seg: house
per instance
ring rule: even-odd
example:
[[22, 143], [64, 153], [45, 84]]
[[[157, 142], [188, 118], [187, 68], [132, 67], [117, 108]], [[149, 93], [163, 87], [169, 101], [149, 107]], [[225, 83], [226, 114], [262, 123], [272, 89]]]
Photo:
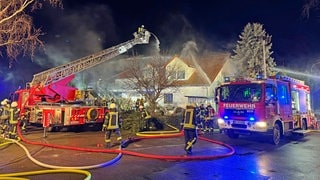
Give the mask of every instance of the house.
[[214, 98], [215, 89], [220, 83], [224, 81], [224, 76], [229, 76], [233, 75], [232, 70], [231, 64], [229, 59], [230, 55], [229, 53], [221, 53], [216, 52], [196, 59], [183, 59], [179, 57], [174, 57], [168, 62], [167, 67], [173, 66], [178, 67], [177, 72], [177, 89], [173, 92], [169, 89], [164, 90], [164, 98], [161, 104], [163, 105], [184, 106], [189, 103], [193, 103], [194, 102], [198, 104], [207, 103], [213, 104]]
[[[184, 107], [186, 104], [195, 102], [196, 103], [209, 103], [213, 104], [214, 100], [214, 93], [215, 89], [220, 83], [224, 81], [224, 76], [229, 76], [233, 75], [233, 68], [230, 62], [230, 53], [215, 52], [205, 56], [197, 58], [182, 58], [178, 56], [175, 56], [168, 60], [166, 67], [168, 69], [174, 69], [175, 73], [174, 73], [176, 81], [175, 82], [176, 87], [172, 88], [168, 88], [163, 91], [164, 98], [159, 101], [159, 105], [164, 106], [180, 106]], [[123, 97], [129, 97], [134, 99], [141, 98], [132, 90], [128, 90], [127, 88], [120, 88], [124, 83], [126, 78], [128, 78], [125, 73], [120, 74], [115, 81], [115, 85], [116, 89], [127, 89], [127, 90], [121, 92]]]

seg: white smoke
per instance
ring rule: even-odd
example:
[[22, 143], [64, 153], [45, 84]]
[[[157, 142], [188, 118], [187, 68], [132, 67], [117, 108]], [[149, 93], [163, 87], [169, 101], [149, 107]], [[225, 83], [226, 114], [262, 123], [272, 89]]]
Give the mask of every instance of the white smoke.
[[199, 52], [196, 42], [192, 41], [189, 41], [183, 44], [183, 49], [182, 49], [180, 57], [183, 58], [189, 58], [191, 60], [195, 59], [197, 55], [198, 50]]
[[[46, 69], [54, 68], [54, 67], [68, 63], [75, 60], [95, 53], [104, 49], [106, 45], [113, 43], [113, 41], [117, 41], [117, 36], [116, 29], [111, 12], [108, 6], [104, 5], [91, 4], [91, 5], [81, 9], [65, 9], [59, 17], [56, 11], [47, 13], [51, 22], [54, 23], [53, 27], [47, 34], [47, 44], [45, 44], [45, 55], [40, 54], [35, 58], [35, 62]], [[77, 74], [73, 84], [81, 88], [90, 83], [89, 81], [95, 81], [104, 76], [103, 73], [113, 73], [110, 71], [104, 71], [102, 66], [92, 68]], [[95, 69], [100, 67], [100, 70]], [[103, 64], [104, 67], [107, 64]]]

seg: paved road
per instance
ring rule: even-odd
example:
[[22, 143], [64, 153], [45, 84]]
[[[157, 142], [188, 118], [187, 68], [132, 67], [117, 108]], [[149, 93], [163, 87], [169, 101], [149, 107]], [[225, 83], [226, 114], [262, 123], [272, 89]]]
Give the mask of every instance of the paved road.
[[[176, 160], [180, 158], [186, 158], [183, 148], [184, 139], [180, 136], [168, 138], [149, 138], [134, 142], [124, 149], [124, 153], [121, 157], [116, 151], [118, 146], [111, 148], [112, 153], [106, 151], [103, 145], [104, 140], [104, 136], [103, 132], [95, 131], [77, 132], [67, 132], [47, 133], [47, 137], [43, 139], [43, 131], [33, 131], [23, 136], [28, 143], [20, 141], [19, 144], [2, 144], [0, 151], [0, 174], [10, 173], [27, 172], [41, 170], [55, 169], [63, 167], [78, 169], [84, 168], [92, 174], [91, 179], [160, 179], [249, 179], [320, 179], [320, 163], [319, 158], [320, 136], [320, 132], [313, 132], [303, 138], [299, 137], [293, 138], [284, 138], [279, 146], [272, 145], [267, 137], [246, 137], [242, 136], [238, 139], [230, 139], [224, 135], [217, 133], [205, 134], [201, 137], [207, 138], [198, 141], [194, 148], [192, 158], [206, 158], [201, 160]], [[22, 176], [31, 179], [84, 179], [86, 175], [75, 173], [51, 173], [47, 174], [41, 174], [33, 176]], [[230, 156], [232, 149], [222, 145], [227, 144], [234, 148], [234, 154]], [[31, 157], [27, 157], [26, 153], [23, 147], [26, 147]], [[78, 149], [74, 150], [60, 149], [62, 147], [67, 148]], [[43, 144], [51, 146], [52, 147], [43, 146]], [[220, 156], [222, 158], [214, 158]]]

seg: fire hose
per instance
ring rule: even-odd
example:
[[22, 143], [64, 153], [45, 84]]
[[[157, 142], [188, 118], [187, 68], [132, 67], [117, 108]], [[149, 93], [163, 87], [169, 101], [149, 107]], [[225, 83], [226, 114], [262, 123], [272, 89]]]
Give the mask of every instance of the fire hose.
[[[198, 160], [205, 160], [216, 159], [230, 156], [234, 154], [235, 152], [234, 148], [228, 145], [221, 142], [208, 139], [200, 136], [199, 139], [205, 141], [223, 146], [229, 149], [231, 151], [225, 154], [205, 156], [190, 156], [168, 155], [161, 155], [141, 153], [121, 149], [121, 145], [118, 149], [96, 149], [67, 146], [38, 142], [30, 141], [24, 138], [21, 133], [20, 128], [17, 128], [19, 137], [22, 141], [29, 144], [38, 145], [55, 148], [73, 150], [91, 152], [107, 153], [111, 153], [118, 154], [115, 158], [107, 162], [94, 165], [86, 166], [76, 166], [72, 167], [56, 166], [47, 164], [40, 162], [31, 156], [26, 147], [22, 145], [22, 144], [15, 140], [9, 140], [14, 143], [15, 143], [24, 149], [29, 159], [35, 163], [41, 166], [54, 169], [69, 170], [71, 171], [75, 169], [79, 170], [96, 168], [109, 166], [118, 161], [119, 161], [123, 154], [140, 157], [146, 158], [166, 160], [175, 161]], [[176, 129], [173, 131], [161, 131], [153, 132], [155, 131], [141, 132], [136, 134], [140, 138], [129, 138], [127, 141], [128, 144], [139, 141], [147, 139], [162, 138], [169, 138], [178, 137], [183, 135], [183, 133]], [[10, 174], [4, 174], [0, 176], [1, 177], [11, 177], [14, 175], [22, 174], [20, 173], [14, 173]], [[86, 172], [84, 171], [75, 172], [84, 174]], [[88, 174], [86, 179], [91, 178]], [[31, 172], [28, 173], [32, 174]]]

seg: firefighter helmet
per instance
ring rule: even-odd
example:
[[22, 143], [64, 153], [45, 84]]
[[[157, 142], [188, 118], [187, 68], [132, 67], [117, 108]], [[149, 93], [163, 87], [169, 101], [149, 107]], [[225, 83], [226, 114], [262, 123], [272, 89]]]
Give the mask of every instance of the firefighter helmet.
[[1, 100], [1, 105], [4, 105], [2, 106], [7, 105], [7, 103], [6, 99], [2, 101]]
[[11, 104], [11, 108], [12, 106], [13, 108], [18, 106], [18, 103], [15, 101], [14, 100]]
[[115, 103], [111, 103], [109, 108], [111, 109], [115, 109], [116, 108], [116, 104]]

